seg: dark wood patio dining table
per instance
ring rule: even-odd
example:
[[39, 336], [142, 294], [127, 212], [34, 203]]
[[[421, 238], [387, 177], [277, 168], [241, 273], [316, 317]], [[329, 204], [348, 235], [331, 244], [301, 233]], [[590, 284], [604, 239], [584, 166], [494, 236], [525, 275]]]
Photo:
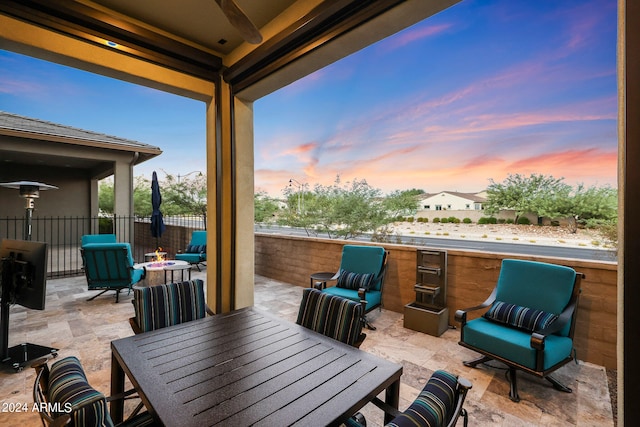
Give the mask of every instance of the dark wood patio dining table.
[[[315, 426], [340, 424], [385, 389], [385, 401], [397, 409], [399, 398], [399, 388], [402, 366], [345, 344], [253, 307], [249, 307], [162, 329], [112, 341], [112, 394], [124, 392], [126, 374], [149, 411], [166, 426], [258, 425], [271, 426], [301, 425]], [[120, 400], [111, 403], [111, 414], [116, 423], [122, 419], [124, 402]]]

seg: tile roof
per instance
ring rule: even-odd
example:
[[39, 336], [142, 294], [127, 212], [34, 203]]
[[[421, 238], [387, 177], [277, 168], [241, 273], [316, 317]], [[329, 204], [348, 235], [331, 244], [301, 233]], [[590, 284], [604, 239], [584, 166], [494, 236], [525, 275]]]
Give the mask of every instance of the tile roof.
[[33, 134], [39, 134], [45, 136], [54, 136], [64, 138], [69, 138], [69, 142], [82, 143], [83, 141], [89, 143], [99, 143], [112, 145], [114, 149], [156, 151], [161, 152], [160, 148], [155, 146], [132, 140], [64, 125], [38, 119], [23, 116], [2, 111], [0, 111], [0, 135], [3, 129], [20, 132], [27, 132]]

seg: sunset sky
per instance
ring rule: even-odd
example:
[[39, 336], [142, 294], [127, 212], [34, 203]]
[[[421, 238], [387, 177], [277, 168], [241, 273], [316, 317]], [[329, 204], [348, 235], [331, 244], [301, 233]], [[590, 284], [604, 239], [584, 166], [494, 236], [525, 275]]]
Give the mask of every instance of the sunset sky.
[[[616, 0], [540, 0], [466, 0], [433, 17], [319, 71], [255, 102], [255, 188], [279, 197], [291, 178], [312, 187], [316, 184], [329, 185], [339, 174], [343, 182], [361, 178], [386, 193], [398, 189], [420, 188], [428, 192], [448, 191], [481, 192], [492, 178], [499, 183], [510, 173], [552, 175], [570, 184], [617, 186], [616, 15]], [[205, 171], [204, 104], [0, 50], [0, 110], [136, 140], [161, 147], [165, 154], [135, 168], [135, 174], [150, 177], [153, 170], [183, 175], [195, 170]]]

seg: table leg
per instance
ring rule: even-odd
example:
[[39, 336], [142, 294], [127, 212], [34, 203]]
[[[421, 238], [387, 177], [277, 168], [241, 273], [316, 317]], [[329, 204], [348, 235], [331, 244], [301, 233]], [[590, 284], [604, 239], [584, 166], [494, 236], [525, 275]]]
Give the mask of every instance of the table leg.
[[[111, 395], [113, 396], [124, 393], [125, 381], [125, 374], [114, 355], [112, 353], [111, 368]], [[110, 402], [110, 415], [115, 424], [122, 422], [124, 410], [124, 399], [118, 399]]]
[[[398, 409], [399, 405], [400, 380], [400, 379], [399, 379], [393, 383], [386, 389], [385, 396], [385, 402], [391, 406], [395, 409]], [[385, 424], [389, 423], [394, 417], [392, 415], [385, 412], [384, 419]]]

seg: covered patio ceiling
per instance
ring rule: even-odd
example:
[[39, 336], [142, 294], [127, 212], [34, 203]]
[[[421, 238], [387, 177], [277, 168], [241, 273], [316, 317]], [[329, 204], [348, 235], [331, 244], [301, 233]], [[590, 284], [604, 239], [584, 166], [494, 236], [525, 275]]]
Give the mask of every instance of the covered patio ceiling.
[[[259, 44], [251, 44], [244, 41], [239, 30], [231, 24], [215, 0], [138, 0], [134, 2], [123, 0], [6, 0], [0, 3], [0, 13], [49, 30], [197, 77], [212, 81], [219, 75], [232, 86], [235, 94], [251, 102], [354, 52], [424, 19], [458, 2], [458, 0], [271, 0], [267, 1], [234, 0], [258, 28], [264, 40]], [[126, 75], [102, 68], [78, 63], [70, 58], [52, 57], [52, 52], [39, 50], [4, 40], [0, 44], [3, 48], [127, 80]]]

